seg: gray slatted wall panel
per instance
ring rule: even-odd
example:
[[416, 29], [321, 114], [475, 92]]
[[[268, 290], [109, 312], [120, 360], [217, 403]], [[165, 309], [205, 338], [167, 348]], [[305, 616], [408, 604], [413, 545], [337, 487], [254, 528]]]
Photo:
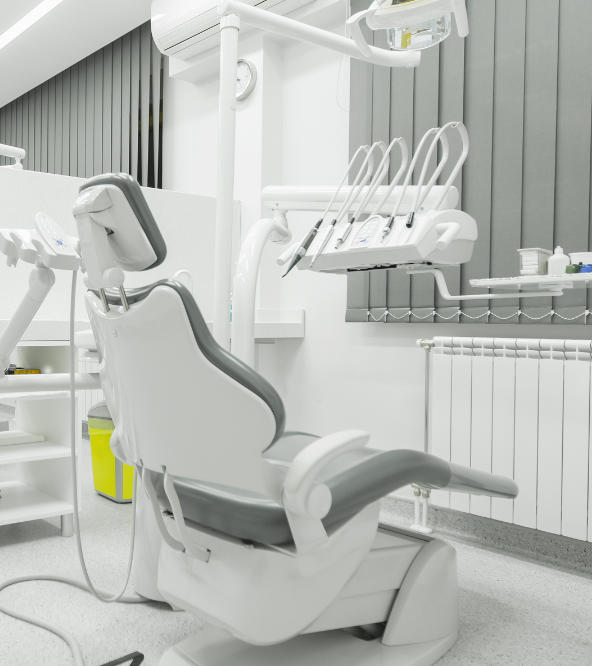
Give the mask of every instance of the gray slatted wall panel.
[[[413, 147], [415, 151], [425, 132], [431, 128], [438, 126], [439, 66], [439, 46], [427, 50], [422, 56], [422, 66], [416, 70], [413, 100], [413, 120], [414, 128]], [[434, 286], [433, 277], [428, 275], [416, 275], [411, 277], [411, 308], [416, 317], [424, 321], [432, 321], [434, 317], [430, 314], [434, 311]], [[435, 155], [428, 167], [426, 178], [426, 183], [436, 167], [437, 160]], [[416, 170], [416, 179], [419, 175], [421, 167]]]
[[[384, 108], [388, 108], [390, 101], [390, 68], [375, 66], [372, 79], [372, 97], [374, 101], [373, 107], [372, 120], [371, 142], [383, 141], [387, 146], [390, 141], [390, 128], [389, 115], [384, 112]], [[387, 298], [387, 271], [373, 271], [368, 274], [369, 300], [369, 310], [371, 314], [371, 318], [375, 320], [384, 317], [385, 305]], [[384, 34], [376, 33], [374, 43], [377, 47], [386, 48], [387, 42]]]
[[77, 104], [77, 124], [76, 145], [77, 153], [78, 175], [86, 176], [86, 137], [87, 133], [86, 118], [86, 97], [87, 87], [86, 74], [87, 72], [86, 61], [81, 61], [78, 67], [78, 87], [76, 100]]
[[94, 174], [94, 127], [95, 103], [95, 61], [94, 57], [90, 57], [84, 62], [86, 71], [85, 78], [85, 93], [86, 97], [85, 116], [85, 136], [84, 175], [88, 177]]
[[41, 163], [40, 170], [46, 172], [48, 170], [49, 126], [49, 85], [46, 81], [41, 87]]
[[149, 134], [150, 122], [150, 96], [151, 64], [150, 60], [151, 52], [150, 26], [147, 24], [141, 28], [140, 37], [140, 75], [139, 79], [140, 85], [140, 147], [141, 169], [141, 178], [143, 182], [147, 181], [149, 170], [149, 142], [150, 138]]
[[[589, 29], [592, 24], [592, 3], [588, 0], [563, 0], [560, 4], [557, 116], [556, 188], [554, 242], [568, 249], [588, 249], [589, 231], [591, 114], [592, 82], [592, 42], [589, 38]], [[586, 308], [586, 291], [574, 290], [559, 299], [555, 299], [554, 307], [562, 316], [573, 317], [582, 313]]]
[[[559, 0], [538, 0], [528, 4], [526, 20], [525, 87], [524, 104], [523, 191], [521, 238], [520, 247], [553, 248], [553, 237], [555, 200], [555, 163], [557, 108], [557, 85], [559, 30]], [[524, 301], [520, 304], [534, 317], [542, 317], [552, 309], [552, 299], [537, 299], [529, 302]], [[522, 316], [523, 322], [536, 321]], [[548, 315], [543, 321], [551, 321]]]
[[[369, 104], [360, 104], [356, 96], [366, 99], [372, 99], [374, 94], [373, 83], [374, 68], [360, 61], [351, 60], [350, 99], [350, 108], [355, 109], [357, 122], [350, 124], [350, 154], [356, 151], [358, 146], [370, 144], [372, 140], [372, 134], [373, 112], [377, 105]], [[369, 274], [365, 272], [355, 272], [348, 276], [347, 283], [347, 302], [346, 321], [356, 322], [367, 321], [370, 302], [369, 289]], [[351, 9], [353, 13], [364, 8], [364, 0], [352, 0]], [[369, 31], [363, 26], [366, 37], [369, 38]]]
[[[390, 79], [390, 94], [391, 100], [389, 118], [390, 131], [391, 137], [403, 137], [410, 151], [414, 142], [413, 121], [413, 108], [412, 104], [415, 76], [415, 69], [392, 69]], [[390, 316], [387, 321], [408, 322], [409, 318], [411, 281], [409, 276], [400, 271], [387, 270], [387, 299], [386, 303]], [[397, 166], [395, 162], [395, 171], [388, 175], [394, 177]], [[405, 99], [409, 103], [403, 103]]]
[[130, 117], [130, 170], [131, 174], [134, 178], [138, 178], [139, 148], [139, 123], [140, 101], [139, 79], [140, 77], [140, 32], [134, 31], [131, 36], [131, 75], [130, 106], [131, 110]]
[[[161, 107], [161, 96], [162, 60], [155, 44], [152, 41], [151, 66], [151, 86], [152, 94], [151, 98], [152, 114], [152, 120], [151, 124], [153, 136], [153, 169], [155, 174], [160, 174], [160, 129]], [[154, 185], [159, 186], [158, 181]]]
[[[494, 73], [493, 140], [491, 220], [492, 227], [490, 268], [493, 275], [512, 275], [516, 273], [517, 259], [515, 249], [521, 246], [521, 234], [523, 151], [524, 87], [525, 65], [526, 3], [513, 0], [496, 0], [496, 18], [495, 43], [496, 62]], [[519, 299], [492, 302], [491, 309], [500, 319], [495, 321], [507, 323], [518, 321]]]
[[121, 158], [122, 162], [121, 167], [123, 172], [130, 173], [130, 130], [131, 102], [130, 98], [131, 86], [131, 35], [127, 34], [122, 39], [122, 76], [121, 93], [122, 97], [121, 114], [121, 131], [122, 151]]
[[40, 85], [34, 92], [34, 144], [33, 149], [34, 155], [32, 155], [33, 159], [33, 165], [31, 165], [35, 171], [41, 171], [42, 167], [41, 158], [43, 138], [42, 133], [42, 89]]
[[[24, 147], [27, 152], [26, 169], [86, 177], [107, 171], [130, 172], [144, 185], [159, 186], [162, 181], [160, 165], [162, 73], [163, 57], [154, 45], [148, 22], [0, 109], [0, 142]], [[12, 162], [0, 156], [0, 166]]]
[[55, 157], [56, 153], [55, 149], [56, 123], [56, 99], [55, 95], [56, 91], [56, 81], [54, 77], [48, 83], [48, 118], [47, 141], [48, 160], [47, 167], [48, 172], [55, 173], [56, 169], [55, 164]]
[[[94, 113], [93, 142], [93, 171], [95, 174], [103, 172], [103, 121], [104, 117], [102, 112]], [[94, 103], [95, 109], [103, 109], [103, 53], [101, 51], [93, 55], [94, 65]]]
[[[592, 46], [586, 30], [592, 22], [592, 4], [587, 0], [467, 0], [471, 33], [466, 41], [454, 35], [437, 48], [424, 52], [422, 64], [416, 71], [392, 69], [388, 87], [380, 69], [352, 63], [350, 152], [376, 136], [375, 127], [384, 127], [384, 118], [389, 117], [389, 139], [402, 135], [414, 146], [428, 127], [457, 119], [465, 121], [471, 138], [471, 152], [458, 183], [463, 208], [477, 219], [480, 234], [471, 263], [445, 270], [451, 293], [472, 293], [470, 278], [515, 275], [518, 271], [517, 247], [564, 245], [568, 251], [592, 248], [592, 174], [591, 170], [592, 94]], [[376, 271], [365, 278], [370, 287], [364, 304], [364, 286], [359, 275], [349, 276], [347, 320], [364, 321], [389, 310], [388, 321], [419, 321], [435, 309], [437, 322], [456, 318], [458, 303], [443, 301], [433, 288], [431, 278], [414, 276], [412, 282], [398, 271]], [[489, 316], [487, 299], [463, 303], [464, 321], [518, 321], [515, 311], [522, 309], [521, 323], [532, 322], [554, 307], [557, 314], [543, 320], [558, 323], [585, 321], [581, 316], [587, 306], [592, 308], [592, 295], [577, 289], [551, 304], [550, 299], [494, 302]], [[353, 12], [367, 4], [360, 0], [352, 8]], [[385, 91], [390, 90], [390, 105], [385, 103]], [[411, 307], [415, 316], [405, 316]]]
[[55, 173], [62, 174], [63, 172], [63, 137], [62, 133], [63, 127], [63, 73], [56, 76], [55, 95], [55, 123], [55, 158], [54, 156]]
[[69, 174], [74, 175], [80, 175], [78, 160], [78, 99], [78, 64], [70, 68], [70, 96], [68, 102], [70, 107], [69, 112]]
[[121, 137], [121, 95], [122, 91], [121, 84], [122, 62], [122, 44], [121, 40], [117, 40], [113, 45], [112, 72], [112, 91], [111, 124], [111, 154], [112, 170], [118, 172], [122, 171], [121, 164], [121, 154], [122, 150]]
[[[5, 142], [6, 132], [6, 107], [0, 109], [0, 142]], [[0, 166], [6, 165], [8, 161], [4, 156], [0, 156]]]
[[[494, 53], [495, 2], [467, 2], [471, 34], [465, 45], [465, 71], [464, 120], [469, 132], [471, 147], [463, 172], [463, 191], [462, 208], [477, 220], [479, 227], [479, 240], [476, 244], [472, 262], [461, 267], [461, 293], [471, 293], [470, 278], [483, 277], [484, 268], [489, 266], [490, 256], [493, 129]], [[464, 303], [462, 310], [467, 313], [468, 317], [462, 317], [461, 321], [472, 321], [469, 317], [479, 317], [488, 311], [489, 305], [487, 300]]]
[[62, 168], [61, 173], [65, 175], [70, 174], [70, 151], [69, 146], [70, 138], [69, 134], [70, 118], [70, 92], [71, 74], [69, 69], [63, 73], [62, 98]]
[[[465, 40], [459, 39], [455, 34], [440, 45], [439, 74], [440, 93], [439, 98], [439, 123], [444, 124], [452, 121], [464, 119], [464, 58]], [[457, 321], [459, 302], [444, 300], [436, 289], [435, 302], [439, 320], [452, 321]], [[460, 290], [460, 267], [446, 267], [443, 271], [452, 294], [458, 294]], [[461, 143], [458, 137], [453, 132], [450, 136], [451, 150], [457, 154]], [[445, 166], [441, 178], [441, 182], [446, 182], [454, 165], [449, 163]], [[455, 184], [462, 200], [462, 172], [457, 176]]]
[[112, 164], [111, 160], [112, 156], [111, 131], [112, 125], [112, 98], [113, 80], [112, 76], [113, 70], [112, 64], [113, 60], [113, 53], [112, 46], [108, 45], [103, 50], [103, 90], [102, 119], [103, 123], [102, 130], [102, 172], [112, 171]]

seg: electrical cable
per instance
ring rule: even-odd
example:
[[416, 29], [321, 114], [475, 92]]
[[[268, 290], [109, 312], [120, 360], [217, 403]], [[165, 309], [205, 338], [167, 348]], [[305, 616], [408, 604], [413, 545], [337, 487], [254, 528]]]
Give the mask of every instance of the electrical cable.
[[[22, 576], [0, 583], [0, 592], [8, 587], [25, 582], [46, 581], [63, 583], [91, 593], [98, 599], [106, 603], [118, 602], [125, 603], [144, 603], [150, 600], [137, 596], [124, 596], [131, 577], [135, 543], [137, 468], [134, 469], [130, 547], [124, 584], [120, 592], [110, 594], [96, 587], [90, 577], [84, 557], [80, 528], [78, 493], [78, 477], [76, 443], [76, 429], [77, 425], [75, 371], [76, 352], [75, 341], [75, 318], [77, 271], [72, 272], [69, 331], [70, 339], [69, 343], [70, 409], [70, 442], [72, 466], [73, 514], [74, 530], [78, 555], [85, 582], [61, 576], [45, 575]], [[79, 644], [71, 635], [43, 621], [15, 611], [0, 605], [0, 611], [6, 615], [46, 630], [54, 634], [64, 641], [70, 649], [75, 666], [85, 666], [85, 661]]]

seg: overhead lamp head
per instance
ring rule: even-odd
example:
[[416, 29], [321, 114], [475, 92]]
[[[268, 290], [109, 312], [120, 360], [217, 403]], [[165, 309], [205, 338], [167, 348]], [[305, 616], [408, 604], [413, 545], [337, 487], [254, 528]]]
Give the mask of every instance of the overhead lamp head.
[[401, 51], [410, 50], [422, 50], [437, 45], [449, 36], [452, 30], [452, 16], [454, 15], [458, 33], [460, 37], [466, 37], [468, 33], [468, 23], [465, 0], [376, 0], [366, 14], [366, 24], [373, 30], [386, 30], [389, 44], [392, 49]]

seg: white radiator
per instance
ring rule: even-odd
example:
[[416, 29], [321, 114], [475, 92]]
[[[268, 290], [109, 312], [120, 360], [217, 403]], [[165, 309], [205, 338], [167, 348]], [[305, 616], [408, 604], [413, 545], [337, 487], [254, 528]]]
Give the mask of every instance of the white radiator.
[[430, 368], [428, 443], [430, 452], [456, 463], [514, 478], [521, 489], [518, 498], [513, 501], [437, 491], [433, 493], [433, 504], [577, 539], [592, 541], [592, 519], [591, 390], [592, 343], [588, 341], [473, 338], [442, 338], [433, 339]]

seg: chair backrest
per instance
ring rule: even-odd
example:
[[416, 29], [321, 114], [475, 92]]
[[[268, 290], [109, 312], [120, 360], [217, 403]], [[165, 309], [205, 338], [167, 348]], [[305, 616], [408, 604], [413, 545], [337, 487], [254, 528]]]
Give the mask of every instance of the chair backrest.
[[[106, 399], [115, 424], [114, 435], [129, 462], [140, 462], [147, 470], [162, 471], [164, 467], [172, 475], [267, 494], [269, 469], [261, 455], [283, 432], [285, 416], [281, 400], [271, 385], [254, 371], [216, 343], [190, 292], [179, 283], [167, 280], [126, 292], [129, 309], [123, 307], [119, 294], [108, 290], [104, 292], [110, 305], [108, 311], [97, 290], [87, 292], [87, 308], [102, 359], [100, 372]], [[122, 254], [117, 245], [117, 229], [126, 226], [126, 244], [135, 232], [150, 245], [150, 224], [138, 222], [137, 229], [129, 229], [139, 214], [146, 214], [147, 207], [130, 207], [121, 218], [128, 193], [109, 209], [101, 202], [100, 223], [109, 233], [109, 241], [114, 247], [110, 262]], [[94, 187], [117, 187], [117, 177], [104, 177]], [[80, 214], [88, 228], [94, 214], [86, 210]], [[88, 260], [83, 254], [92, 252], [92, 244], [81, 244], [83, 264]], [[132, 190], [134, 197], [143, 197], [137, 184]], [[110, 210], [118, 219], [109, 221]], [[155, 248], [155, 254], [162, 253], [162, 246]], [[120, 196], [111, 192], [111, 199]]]

